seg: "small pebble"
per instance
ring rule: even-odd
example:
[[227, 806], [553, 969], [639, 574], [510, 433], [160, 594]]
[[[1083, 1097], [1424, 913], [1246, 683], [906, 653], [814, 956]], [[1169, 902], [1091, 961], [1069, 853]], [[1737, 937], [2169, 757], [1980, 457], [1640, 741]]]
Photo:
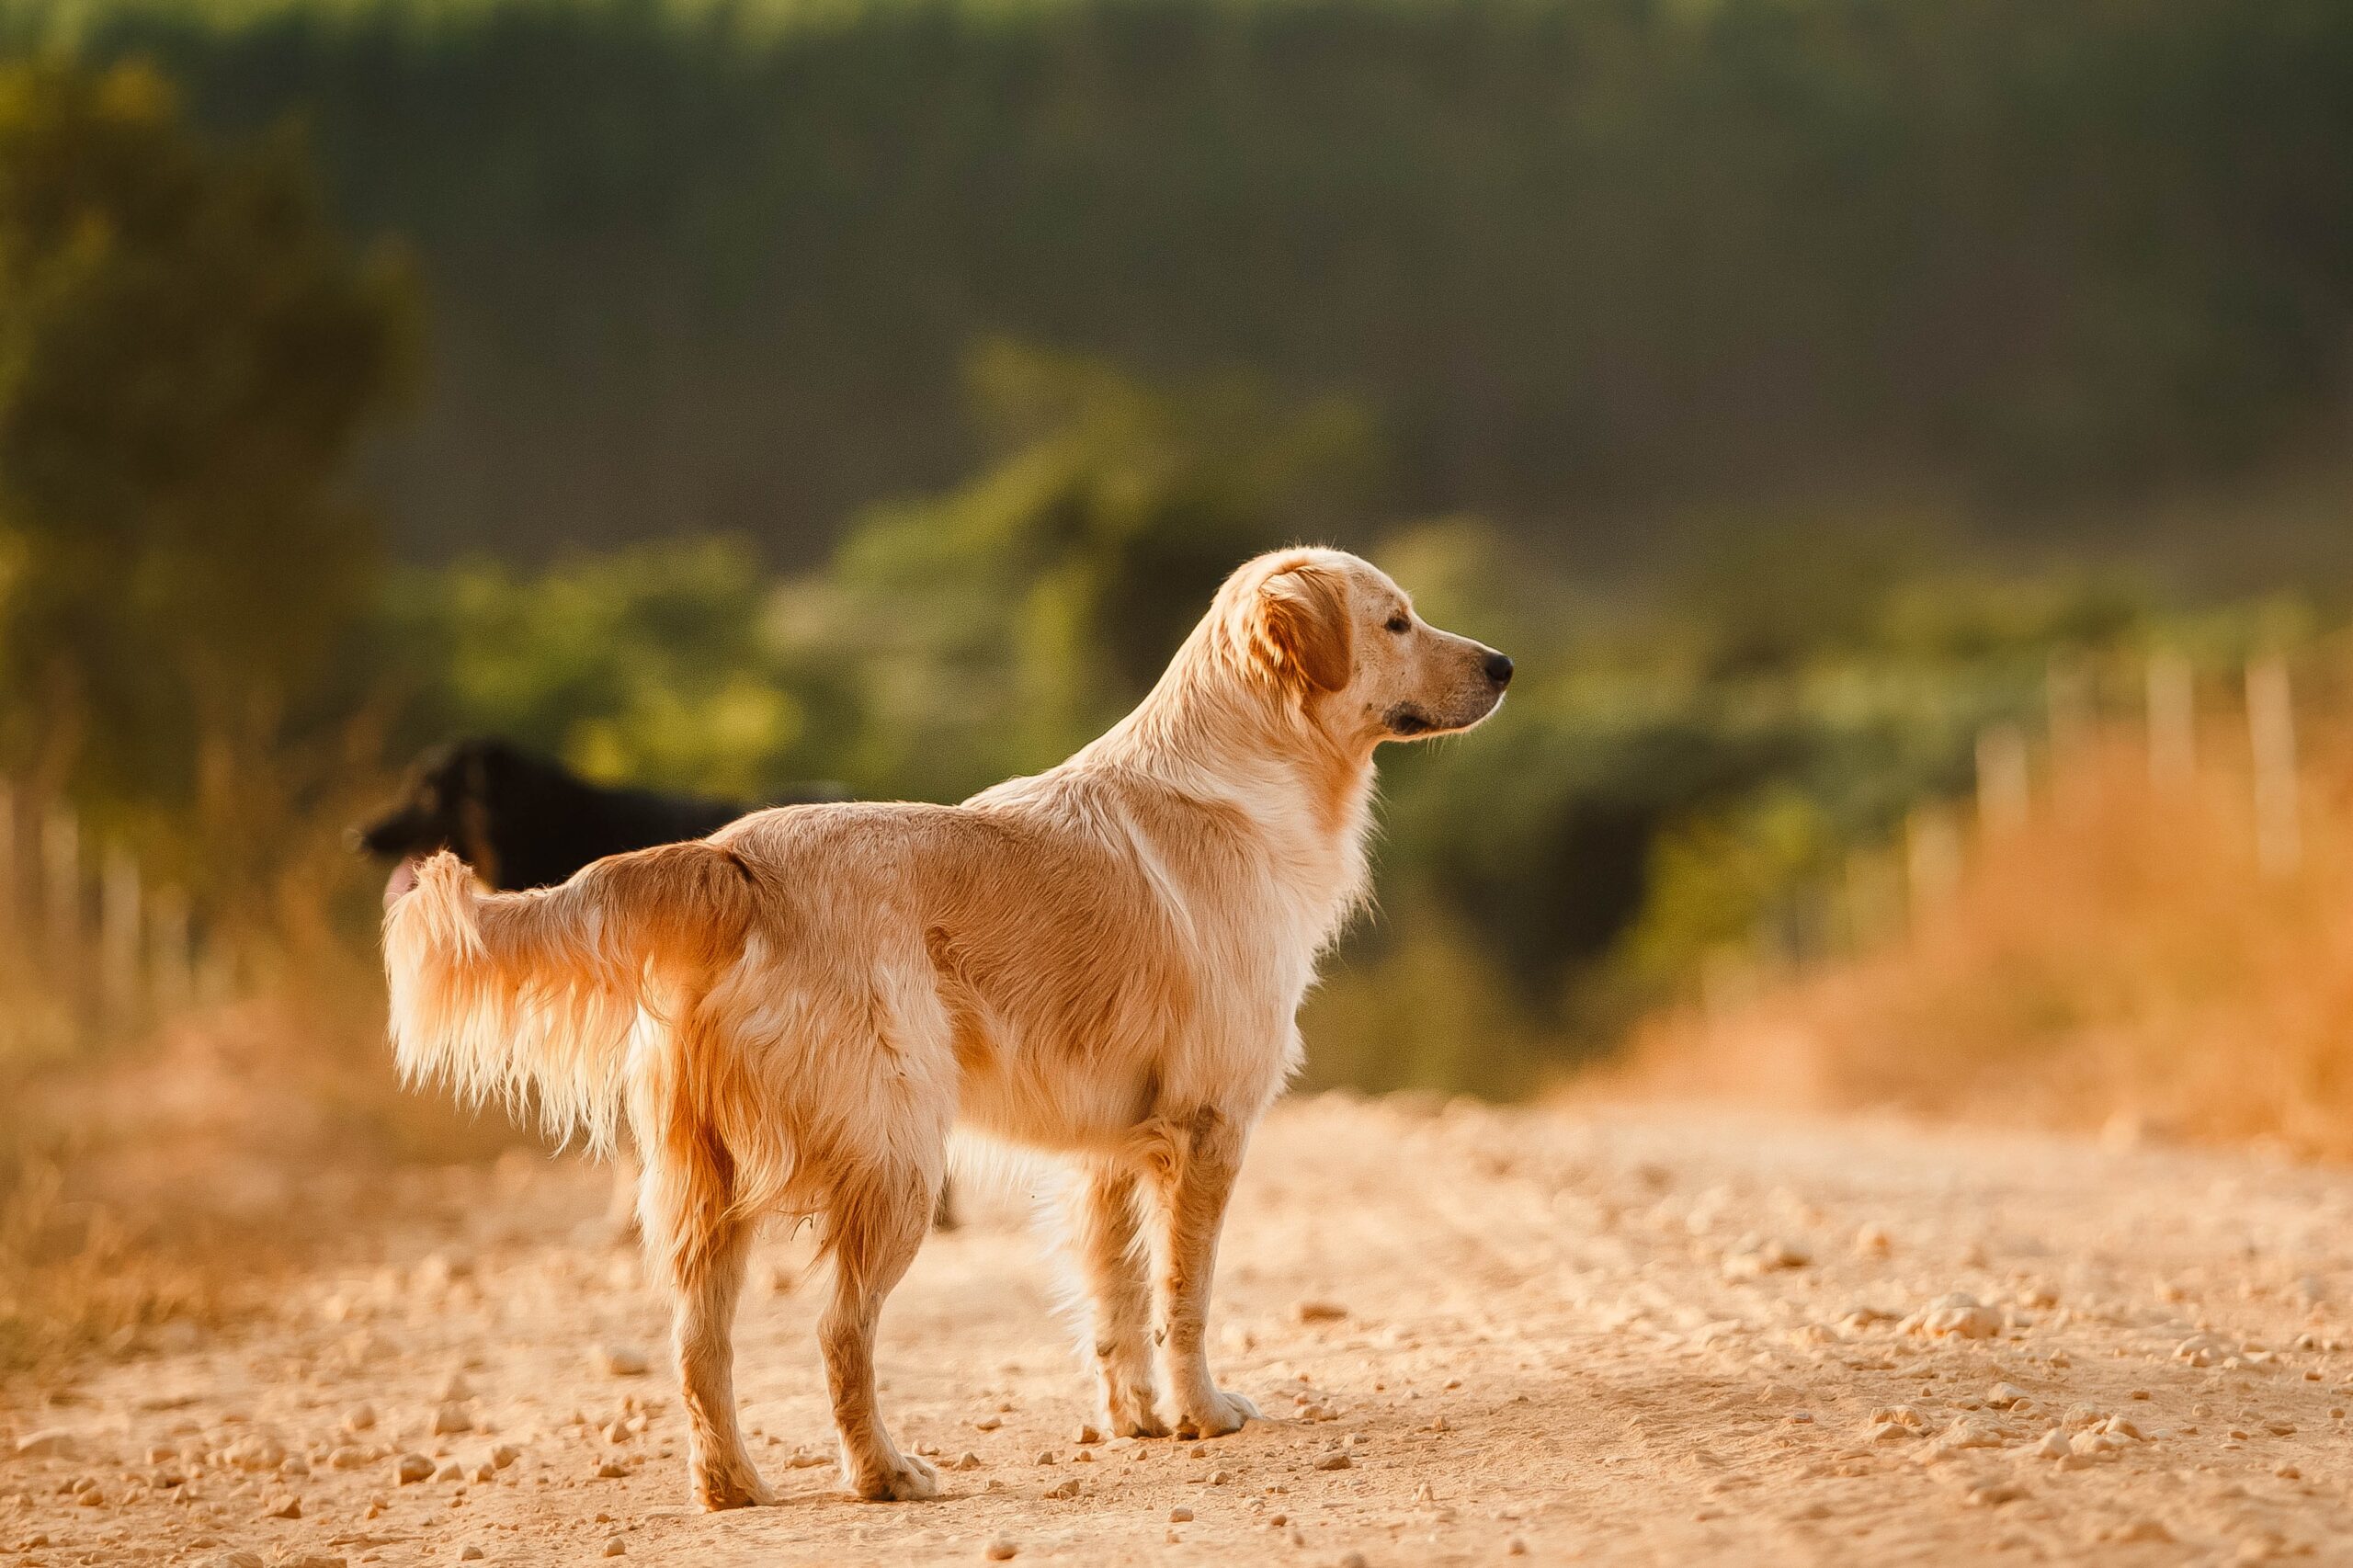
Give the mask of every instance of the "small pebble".
[[1171, 1509], [1169, 1518], [1171, 1523], [1182, 1523], [1190, 1522], [1194, 1517], [1194, 1512], [1190, 1507], [1177, 1506]]
[[983, 1555], [988, 1561], [1008, 1561], [1016, 1556], [1018, 1548], [1010, 1539], [999, 1537], [990, 1540], [984, 1547]]
[[627, 1555], [627, 1545], [622, 1537], [617, 1535], [608, 1539], [602, 1549], [602, 1555], [606, 1557], [616, 1557]]
[[650, 1361], [645, 1353], [631, 1346], [608, 1345], [597, 1347], [594, 1358], [598, 1370], [610, 1377], [632, 1377], [643, 1375], [649, 1370]]

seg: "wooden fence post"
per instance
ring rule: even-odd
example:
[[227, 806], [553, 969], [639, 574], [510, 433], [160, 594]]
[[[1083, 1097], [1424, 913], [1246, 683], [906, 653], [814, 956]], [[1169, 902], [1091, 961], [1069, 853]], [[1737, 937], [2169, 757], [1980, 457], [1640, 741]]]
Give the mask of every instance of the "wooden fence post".
[[1983, 829], [1989, 833], [2006, 832], [2024, 825], [2030, 812], [2030, 778], [2026, 736], [2017, 725], [2006, 722], [1986, 728], [1978, 737], [1975, 753], [1979, 813]]
[[2095, 724], [2095, 695], [2091, 670], [2083, 658], [2074, 654], [2053, 655], [2046, 667], [2046, 715], [2054, 769], [2088, 742]]
[[2163, 653], [2151, 655], [2146, 669], [2146, 691], [2150, 778], [2160, 788], [2185, 783], [2194, 777], [2196, 768], [2195, 675], [2188, 659], [2177, 653]]
[[140, 999], [142, 888], [138, 863], [120, 846], [110, 846], [105, 854], [100, 885], [99, 961], [100, 1000], [103, 1015], [110, 1025], [122, 1028], [136, 1018]]
[[195, 967], [192, 950], [190, 910], [187, 895], [176, 887], [154, 889], [149, 899], [148, 945], [149, 993], [156, 1017], [168, 1018], [188, 1005], [195, 993]]
[[2302, 858], [2296, 750], [2290, 680], [2284, 660], [2274, 655], [2249, 665], [2245, 673], [2247, 714], [2254, 765], [2254, 800], [2258, 868], [2268, 877], [2293, 875]]
[[1906, 866], [1912, 911], [1915, 923], [1949, 901], [1960, 881], [1962, 861], [1962, 839], [1950, 811], [1939, 806], [1917, 808], [1906, 821]]
[[82, 920], [82, 902], [79, 824], [70, 807], [53, 803], [44, 816], [42, 836], [42, 881], [40, 912], [43, 949], [58, 961], [70, 964], [77, 956]]
[[1847, 855], [1844, 880], [1845, 938], [1850, 952], [1862, 952], [1898, 935], [1903, 927], [1904, 890], [1902, 872], [1888, 853], [1857, 849]]

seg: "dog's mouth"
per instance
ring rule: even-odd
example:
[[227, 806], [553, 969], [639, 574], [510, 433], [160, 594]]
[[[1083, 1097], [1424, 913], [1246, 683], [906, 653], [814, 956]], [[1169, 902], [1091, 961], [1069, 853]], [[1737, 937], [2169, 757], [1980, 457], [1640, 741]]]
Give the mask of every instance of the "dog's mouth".
[[1473, 727], [1491, 715], [1501, 703], [1502, 694], [1496, 691], [1472, 711], [1439, 716], [1413, 702], [1400, 702], [1383, 713], [1383, 723], [1390, 738], [1405, 739], [1458, 733]]

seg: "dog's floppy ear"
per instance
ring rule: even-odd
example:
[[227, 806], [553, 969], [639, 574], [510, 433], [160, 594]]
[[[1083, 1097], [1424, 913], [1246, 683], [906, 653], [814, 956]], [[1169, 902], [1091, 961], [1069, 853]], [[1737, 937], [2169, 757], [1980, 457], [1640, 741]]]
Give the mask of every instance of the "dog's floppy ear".
[[1346, 583], [1338, 574], [1312, 563], [1302, 563], [1271, 574], [1259, 585], [1250, 609], [1253, 650], [1281, 681], [1309, 691], [1335, 691], [1347, 685], [1353, 669], [1353, 641]]

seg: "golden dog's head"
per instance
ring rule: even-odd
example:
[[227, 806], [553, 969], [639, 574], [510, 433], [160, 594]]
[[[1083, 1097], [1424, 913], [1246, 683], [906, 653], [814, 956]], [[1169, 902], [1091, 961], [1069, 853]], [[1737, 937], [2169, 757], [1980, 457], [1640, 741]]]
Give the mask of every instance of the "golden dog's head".
[[1510, 658], [1477, 642], [1431, 626], [1415, 614], [1410, 598], [1388, 575], [1358, 556], [1329, 549], [1298, 549], [1260, 556], [1236, 571], [1221, 595], [1223, 623], [1235, 651], [1334, 736], [1366, 744], [1460, 732], [1483, 721], [1499, 706], [1514, 670]]

